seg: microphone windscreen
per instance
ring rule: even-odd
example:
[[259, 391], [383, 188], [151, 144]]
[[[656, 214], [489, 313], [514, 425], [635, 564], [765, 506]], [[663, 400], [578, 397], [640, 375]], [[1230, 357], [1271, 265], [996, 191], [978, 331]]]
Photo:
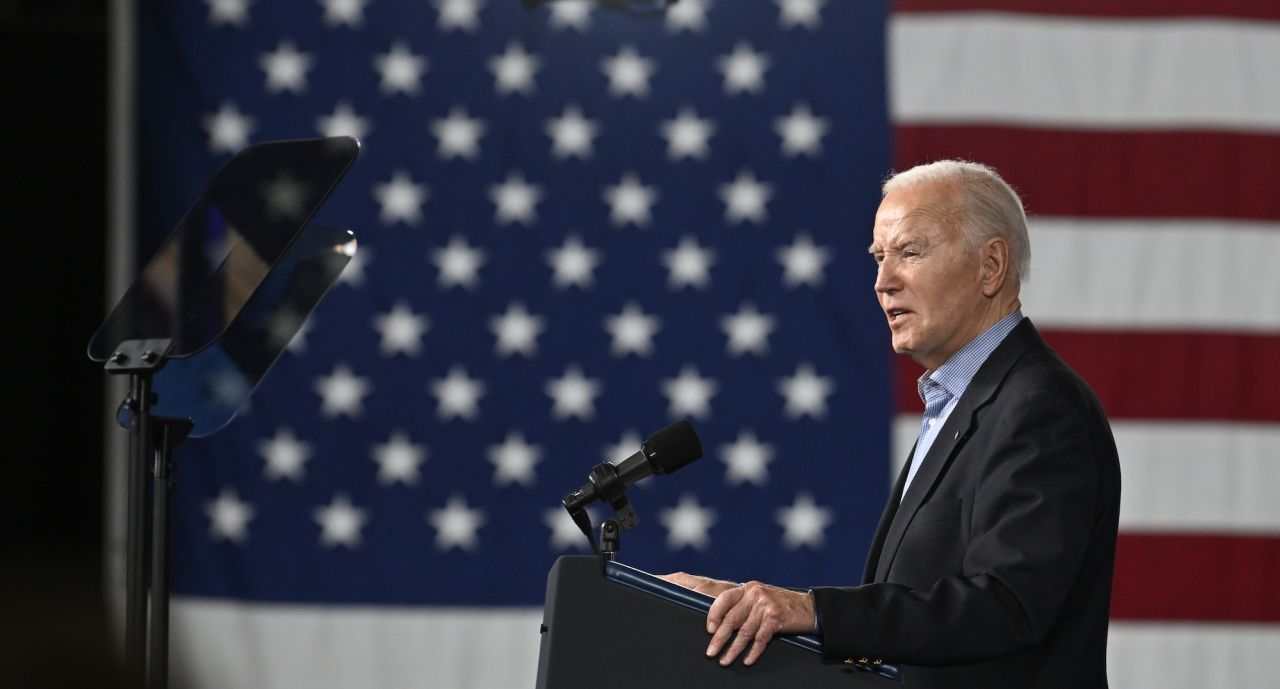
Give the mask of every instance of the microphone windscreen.
[[699, 437], [689, 422], [684, 420], [664, 428], [651, 435], [644, 443], [644, 453], [649, 458], [655, 474], [665, 474], [674, 472], [702, 456], [703, 451]]

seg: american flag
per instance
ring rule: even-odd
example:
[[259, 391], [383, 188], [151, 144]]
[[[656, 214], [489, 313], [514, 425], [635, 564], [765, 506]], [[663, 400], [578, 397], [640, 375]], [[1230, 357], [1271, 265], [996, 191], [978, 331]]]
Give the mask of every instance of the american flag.
[[1033, 273], [1023, 308], [1098, 392], [1113, 421], [1126, 480], [1109, 665], [1116, 686], [1263, 686], [1280, 671], [1280, 507], [1280, 407], [1269, 393], [1280, 314], [1276, 186], [1280, 12], [1241, 2], [974, 2], [680, 1], [674, 4], [493, 0], [327, 0], [286, 3], [246, 0], [138, 2], [138, 178], [144, 257], [233, 153], [256, 141], [345, 134], [362, 139], [362, 155], [314, 223], [353, 228], [361, 243], [355, 259], [231, 426], [180, 448], [173, 542], [175, 671], [192, 687], [488, 687], [532, 683], [545, 574], [556, 557], [586, 546], [557, 503], [597, 462], [629, 456], [647, 433], [686, 416], [698, 427], [708, 456], [673, 476], [647, 480], [630, 492], [642, 523], [622, 536], [622, 560], [638, 567], [798, 585], [854, 583], [889, 486], [920, 420], [912, 364], [895, 360], [871, 289], [875, 267], [865, 252], [881, 179], [892, 169], [947, 156], [992, 163], [1022, 192], [1032, 215]]

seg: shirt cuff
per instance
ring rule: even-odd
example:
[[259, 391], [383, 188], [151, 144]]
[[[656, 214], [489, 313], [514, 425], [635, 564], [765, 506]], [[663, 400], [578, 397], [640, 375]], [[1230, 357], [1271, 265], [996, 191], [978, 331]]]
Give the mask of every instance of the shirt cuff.
[[813, 594], [812, 587], [806, 591], [806, 593], [814, 604], [814, 620], [811, 633], [815, 635], [821, 635], [821, 627], [816, 608], [816, 600]]

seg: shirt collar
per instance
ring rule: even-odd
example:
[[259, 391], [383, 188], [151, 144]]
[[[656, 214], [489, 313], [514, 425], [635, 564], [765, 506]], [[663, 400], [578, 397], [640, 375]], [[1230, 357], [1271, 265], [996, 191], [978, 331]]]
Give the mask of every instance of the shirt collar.
[[965, 390], [979, 369], [991, 354], [1007, 336], [1024, 318], [1019, 308], [1015, 310], [990, 327], [959, 350], [936, 370], [925, 372], [918, 381], [918, 388], [923, 399], [923, 391], [927, 379], [944, 387], [954, 398], [958, 398]]

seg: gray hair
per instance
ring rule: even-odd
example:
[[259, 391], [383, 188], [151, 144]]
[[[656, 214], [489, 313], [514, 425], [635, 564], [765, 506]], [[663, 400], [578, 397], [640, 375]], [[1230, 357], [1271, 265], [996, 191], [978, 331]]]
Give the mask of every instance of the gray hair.
[[941, 160], [931, 163], [923, 164], [890, 176], [882, 185], [882, 195], [886, 196], [896, 190], [926, 184], [939, 183], [953, 185], [960, 193], [959, 223], [970, 248], [975, 248], [991, 237], [999, 237], [1008, 242], [1012, 266], [1020, 284], [1030, 278], [1030, 245], [1025, 211], [1017, 193], [993, 168], [979, 163], [961, 160]]

